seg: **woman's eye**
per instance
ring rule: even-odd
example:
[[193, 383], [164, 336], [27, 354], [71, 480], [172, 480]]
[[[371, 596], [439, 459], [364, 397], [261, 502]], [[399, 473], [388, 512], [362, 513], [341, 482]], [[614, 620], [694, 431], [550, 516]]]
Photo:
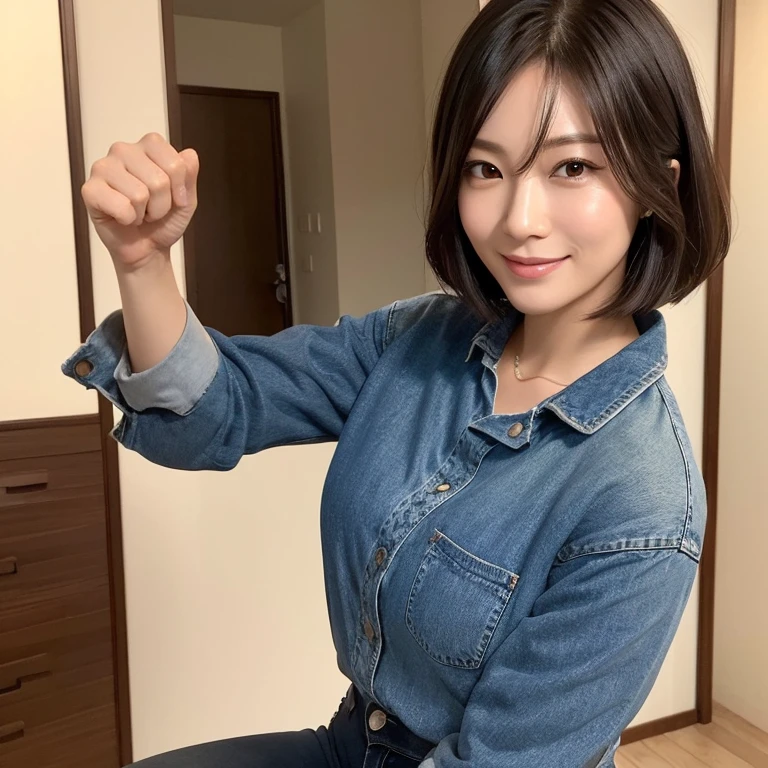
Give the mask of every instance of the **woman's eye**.
[[[583, 176], [587, 168], [591, 168], [585, 162], [573, 160], [575, 161], [569, 161], [560, 166], [554, 175], [563, 178], [577, 179]], [[560, 172], [564, 170], [564, 174]]]
[[475, 162], [467, 165], [467, 172], [476, 179], [488, 179], [499, 178], [501, 174], [498, 168], [490, 163], [482, 162]]

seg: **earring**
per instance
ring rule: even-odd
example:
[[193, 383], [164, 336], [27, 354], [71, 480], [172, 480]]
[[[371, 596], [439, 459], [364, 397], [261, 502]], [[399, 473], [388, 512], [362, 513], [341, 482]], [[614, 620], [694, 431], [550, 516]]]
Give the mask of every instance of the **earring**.
[[653, 211], [649, 209], [642, 215], [642, 218], [646, 218], [651, 216], [652, 214], [653, 216]]

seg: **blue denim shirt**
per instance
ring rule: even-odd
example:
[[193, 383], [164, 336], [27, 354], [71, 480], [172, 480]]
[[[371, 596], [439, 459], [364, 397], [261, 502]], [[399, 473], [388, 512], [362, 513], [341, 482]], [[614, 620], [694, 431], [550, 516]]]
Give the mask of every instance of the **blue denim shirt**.
[[664, 317], [657, 311], [634, 318], [641, 336], [576, 382], [525, 413], [493, 415], [496, 368], [507, 338], [521, 316], [512, 309], [501, 321], [483, 325], [454, 295], [433, 293], [397, 301], [358, 318], [343, 314], [335, 326], [296, 325], [272, 336], [227, 337], [201, 325], [190, 309], [184, 334], [166, 360], [139, 375], [129, 370], [121, 312], [112, 313], [63, 366], [65, 373], [108, 397], [124, 413], [112, 436], [157, 464], [189, 470], [228, 470], [244, 455], [280, 445], [338, 441], [321, 498], [321, 533], [330, 621], [340, 669], [366, 697], [399, 717], [414, 733], [438, 745], [421, 764], [426, 768], [577, 768], [613, 765], [620, 734], [640, 709], [658, 673], [688, 600], [700, 556], [706, 515], [705, 490], [677, 403], [663, 375], [667, 361]]

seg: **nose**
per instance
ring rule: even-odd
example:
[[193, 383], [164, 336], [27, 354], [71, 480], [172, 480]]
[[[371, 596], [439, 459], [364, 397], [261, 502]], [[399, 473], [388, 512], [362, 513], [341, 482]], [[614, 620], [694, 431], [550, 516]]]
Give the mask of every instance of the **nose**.
[[533, 177], [517, 177], [509, 187], [509, 193], [503, 219], [503, 230], [508, 236], [518, 242], [523, 242], [530, 237], [544, 238], [551, 232], [551, 225], [545, 191], [539, 180]]

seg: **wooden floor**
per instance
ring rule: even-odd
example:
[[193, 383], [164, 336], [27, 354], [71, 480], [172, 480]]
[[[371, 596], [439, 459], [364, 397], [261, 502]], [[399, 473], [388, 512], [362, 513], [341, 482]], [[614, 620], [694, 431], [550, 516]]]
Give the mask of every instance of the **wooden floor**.
[[616, 751], [616, 768], [711, 768], [768, 768], [768, 735], [715, 702], [713, 713], [713, 722], [707, 725], [696, 725], [621, 747]]

